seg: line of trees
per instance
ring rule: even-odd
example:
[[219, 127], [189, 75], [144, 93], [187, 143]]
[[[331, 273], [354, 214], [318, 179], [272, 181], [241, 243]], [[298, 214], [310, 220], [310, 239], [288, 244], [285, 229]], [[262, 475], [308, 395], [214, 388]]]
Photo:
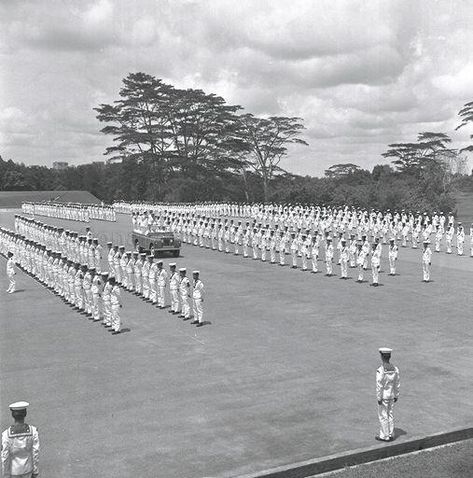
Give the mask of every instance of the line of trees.
[[[296, 117], [278, 117], [261, 118], [250, 114], [240, 114], [242, 107], [238, 105], [229, 105], [222, 97], [193, 89], [179, 89], [145, 73], [132, 73], [123, 80], [123, 87], [119, 93], [120, 98], [112, 104], [102, 104], [95, 109], [98, 120], [107, 125], [100, 131], [113, 137], [114, 145], [108, 148], [105, 153], [112, 160], [133, 160], [138, 164], [147, 163], [152, 188], [147, 193], [154, 200], [162, 199], [166, 183], [178, 176], [205, 179], [209, 174], [224, 179], [230, 174], [240, 174], [245, 182], [250, 172], [260, 178], [263, 188], [263, 198], [268, 201], [270, 181], [281, 171], [279, 164], [290, 144], [308, 145], [300, 136], [304, 127], [301, 119]], [[245, 191], [249, 200], [249, 190]]]
[[[111, 104], [102, 104], [95, 108], [98, 120], [103, 124], [102, 133], [112, 136], [113, 144], [104, 153], [110, 160], [106, 163], [94, 163], [58, 170], [37, 166], [27, 166], [0, 159], [0, 190], [55, 190], [86, 189], [107, 203], [117, 199], [157, 201], [235, 201], [246, 202], [275, 201], [289, 203], [315, 203], [331, 205], [349, 204], [361, 207], [382, 209], [455, 210], [454, 192], [456, 188], [473, 191], [473, 175], [465, 176], [466, 153], [473, 151], [473, 145], [460, 149], [453, 148], [451, 138], [443, 132], [420, 132], [414, 142], [389, 144], [382, 156], [391, 160], [391, 165], [376, 165], [371, 172], [355, 164], [336, 164], [328, 168], [322, 178], [304, 177], [288, 173], [280, 167], [280, 160], [286, 156], [291, 145], [308, 145], [301, 136], [305, 127], [301, 118], [277, 116], [262, 118], [243, 112], [241, 106], [227, 104], [223, 98], [194, 89], [178, 89], [144, 73], [133, 73], [125, 78], [117, 100]], [[473, 101], [461, 108], [458, 129], [473, 123]]]

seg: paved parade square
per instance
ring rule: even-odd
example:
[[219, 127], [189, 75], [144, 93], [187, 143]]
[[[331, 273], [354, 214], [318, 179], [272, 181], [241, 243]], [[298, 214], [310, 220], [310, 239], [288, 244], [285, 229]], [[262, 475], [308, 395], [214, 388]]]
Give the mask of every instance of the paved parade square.
[[[402, 379], [401, 397], [395, 410], [398, 441], [469, 424], [473, 421], [469, 390], [473, 375], [471, 311], [471, 282], [472, 258], [433, 254], [431, 284], [422, 283], [421, 250], [400, 248], [397, 277], [386, 276], [387, 258], [383, 250], [379, 288], [354, 282], [355, 270], [349, 270], [350, 281], [339, 280], [339, 268], [335, 266], [336, 277], [312, 274], [184, 244], [177, 265], [199, 270], [206, 286], [205, 320], [211, 322], [200, 329], [123, 291], [122, 319], [129, 332], [114, 336], [65, 305], [59, 298], [21, 271], [17, 276], [17, 292], [0, 298], [1, 422], [2, 430], [11, 422], [7, 404], [16, 400], [29, 400], [31, 420], [39, 427], [42, 440], [41, 475], [52, 478], [121, 477], [230, 477], [375, 444], [374, 437], [378, 430], [374, 372], [379, 365], [378, 346], [393, 347], [393, 362], [400, 367]], [[90, 226], [103, 245], [107, 239], [124, 242], [131, 234], [130, 216], [119, 215], [117, 223], [91, 221]], [[38, 216], [39, 221], [83, 232], [85, 224]], [[14, 211], [0, 213], [0, 225], [12, 228]], [[0, 274], [0, 287], [7, 289], [7, 278]], [[174, 259], [165, 258], [165, 266]]]

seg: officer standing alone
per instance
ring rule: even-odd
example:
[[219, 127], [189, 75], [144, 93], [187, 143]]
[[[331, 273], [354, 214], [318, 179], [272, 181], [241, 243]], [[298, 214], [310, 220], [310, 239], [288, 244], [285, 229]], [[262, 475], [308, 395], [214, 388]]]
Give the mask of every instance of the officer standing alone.
[[380, 424], [380, 430], [379, 435], [376, 435], [375, 439], [381, 441], [392, 441], [394, 438], [394, 425], [393, 408], [399, 397], [400, 389], [400, 380], [399, 369], [390, 362], [392, 349], [385, 347], [380, 347], [379, 351], [381, 355], [382, 365], [377, 369], [376, 376], [376, 390], [378, 406], [378, 416]]
[[203, 314], [204, 288], [203, 282], [200, 279], [200, 271], [193, 271], [193, 278], [194, 282], [193, 291], [192, 298], [193, 296], [193, 309], [194, 319], [190, 324], [196, 324], [198, 328], [204, 325], [203, 320]]
[[17, 477], [28, 478], [37, 478], [39, 471], [39, 452], [40, 448], [38, 430], [34, 426], [26, 424], [24, 420], [26, 416], [29, 403], [24, 401], [14, 403], [9, 406], [15, 423], [2, 433], [2, 449], [1, 453], [2, 465], [3, 478]]
[[14, 277], [16, 273], [15, 268], [15, 262], [13, 258], [13, 254], [12, 252], [8, 252], [7, 269], [7, 276], [9, 280], [9, 286], [6, 292], [9, 293], [13, 293], [15, 292], [16, 284], [15, 279]]

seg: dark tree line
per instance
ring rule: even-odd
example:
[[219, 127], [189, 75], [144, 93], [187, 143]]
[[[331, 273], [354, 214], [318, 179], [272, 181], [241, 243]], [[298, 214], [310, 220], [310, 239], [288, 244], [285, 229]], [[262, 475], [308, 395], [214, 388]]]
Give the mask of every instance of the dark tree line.
[[[465, 175], [466, 153], [473, 150], [471, 146], [461, 149], [453, 149], [451, 140], [446, 133], [421, 132], [413, 142], [389, 144], [382, 156], [391, 160], [391, 165], [376, 165], [371, 172], [351, 163], [333, 165], [325, 171], [325, 177], [319, 178], [290, 174], [278, 166], [291, 144], [307, 144], [299, 137], [304, 127], [301, 119], [282, 117], [259, 118], [247, 113], [241, 115], [241, 106], [227, 105], [223, 98], [197, 90], [179, 90], [149, 75], [138, 73], [125, 77], [119, 100], [110, 105], [103, 104], [96, 108], [98, 118], [104, 125], [102, 132], [112, 137], [114, 144], [104, 152], [110, 160], [106, 163], [93, 163], [57, 170], [41, 166], [27, 166], [0, 158], [0, 190], [87, 190], [105, 202], [118, 200], [173, 201], [216, 201], [306, 203], [333, 205], [348, 204], [365, 208], [452, 211], [455, 207], [455, 189], [473, 191], [473, 175]], [[458, 112], [462, 122], [457, 129], [473, 123], [473, 103], [468, 103]]]

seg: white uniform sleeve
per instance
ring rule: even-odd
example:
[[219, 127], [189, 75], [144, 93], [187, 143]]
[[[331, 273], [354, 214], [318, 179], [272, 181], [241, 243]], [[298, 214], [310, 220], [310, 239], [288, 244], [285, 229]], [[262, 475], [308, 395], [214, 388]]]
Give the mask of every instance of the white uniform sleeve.
[[384, 373], [379, 368], [376, 373], [376, 389], [377, 401], [381, 401], [383, 398], [383, 385]]
[[393, 386], [394, 396], [396, 398], [398, 398], [400, 393], [400, 375], [399, 370], [396, 366], [396, 372]]
[[2, 448], [1, 452], [2, 468], [2, 474], [4, 478], [10, 478], [11, 474], [11, 466], [10, 447], [10, 443], [9, 439], [7, 435], [8, 431], [5, 431], [2, 435]]

